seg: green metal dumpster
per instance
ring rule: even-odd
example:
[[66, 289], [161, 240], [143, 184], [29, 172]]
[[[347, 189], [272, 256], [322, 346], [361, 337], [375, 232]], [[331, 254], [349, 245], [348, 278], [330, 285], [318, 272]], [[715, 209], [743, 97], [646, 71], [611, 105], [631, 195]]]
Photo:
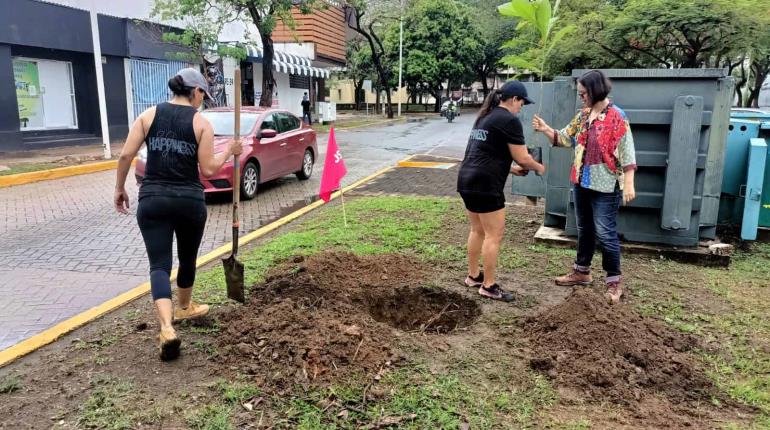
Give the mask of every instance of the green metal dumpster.
[[[637, 199], [621, 209], [618, 221], [618, 232], [625, 240], [681, 246], [696, 246], [700, 239], [713, 239], [716, 235], [728, 124], [734, 84], [733, 78], [721, 69], [662, 69], [634, 70], [612, 69], [603, 71], [613, 82], [612, 100], [628, 115], [634, 137], [638, 169], [636, 176]], [[572, 158], [572, 149], [548, 151], [548, 171], [546, 187], [546, 225], [564, 227], [567, 234], [576, 236], [574, 205], [568, 176]], [[562, 103], [574, 113], [577, 108], [575, 82], [585, 71], [574, 69], [570, 85], [561, 93], [553, 92], [556, 104]], [[555, 127], [563, 127], [568, 121], [550, 123]], [[543, 105], [544, 110], [566, 108]]]

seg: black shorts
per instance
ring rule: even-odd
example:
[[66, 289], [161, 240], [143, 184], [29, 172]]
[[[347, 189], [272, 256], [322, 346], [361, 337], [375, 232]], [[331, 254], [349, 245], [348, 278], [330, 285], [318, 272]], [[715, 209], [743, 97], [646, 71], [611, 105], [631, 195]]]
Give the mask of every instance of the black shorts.
[[474, 213], [490, 213], [504, 208], [505, 204], [505, 199], [503, 195], [492, 195], [468, 193], [460, 193], [467, 210]]

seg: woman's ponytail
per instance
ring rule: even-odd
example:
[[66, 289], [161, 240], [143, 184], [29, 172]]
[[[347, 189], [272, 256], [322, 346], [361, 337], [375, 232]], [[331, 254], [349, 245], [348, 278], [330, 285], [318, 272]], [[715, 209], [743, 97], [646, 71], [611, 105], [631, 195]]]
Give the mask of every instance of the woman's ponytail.
[[500, 98], [501, 92], [498, 88], [490, 92], [484, 101], [479, 112], [475, 122], [474, 123], [474, 128], [478, 122], [492, 111], [495, 107], [499, 106], [501, 100]]

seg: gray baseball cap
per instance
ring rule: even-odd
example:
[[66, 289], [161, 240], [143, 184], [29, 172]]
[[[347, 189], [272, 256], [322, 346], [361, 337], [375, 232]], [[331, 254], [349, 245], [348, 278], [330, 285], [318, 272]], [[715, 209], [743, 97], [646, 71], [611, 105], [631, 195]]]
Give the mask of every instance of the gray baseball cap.
[[181, 77], [186, 87], [195, 87], [199, 88], [204, 91], [205, 95], [207, 99], [212, 99], [212, 98], [209, 92], [209, 86], [207, 81], [205, 77], [197, 70], [193, 68], [186, 68], [179, 71], [177, 75]]

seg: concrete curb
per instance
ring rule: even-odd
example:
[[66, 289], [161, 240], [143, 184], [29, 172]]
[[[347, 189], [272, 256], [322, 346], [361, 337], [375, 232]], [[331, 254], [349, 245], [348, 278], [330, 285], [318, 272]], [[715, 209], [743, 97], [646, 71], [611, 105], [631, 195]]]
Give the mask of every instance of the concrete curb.
[[[38, 171], [16, 174], [12, 175], [0, 176], [0, 188], [62, 178], [67, 177], [86, 174], [115, 169], [119, 160], [109, 160], [107, 161], [70, 166]], [[132, 165], [136, 162], [133, 160]]]
[[[150, 282], [146, 282], [120, 295], [57, 324], [42, 332], [12, 346], [0, 351], [0, 368], [23, 356], [33, 352], [48, 344], [54, 342], [62, 336], [80, 327], [149, 293], [150, 289]], [[310, 212], [324, 204], [323, 200], [318, 200], [248, 234], [239, 239], [240, 244], [244, 245]], [[196, 266], [199, 268], [230, 252], [232, 247], [232, 243], [228, 243], [197, 259]], [[336, 199], [344, 192], [348, 192], [395, 168], [395, 165], [380, 170], [332, 194], [331, 199]], [[171, 274], [171, 281], [175, 282], [178, 269], [174, 269]], [[416, 155], [412, 155], [401, 161], [406, 162]]]

